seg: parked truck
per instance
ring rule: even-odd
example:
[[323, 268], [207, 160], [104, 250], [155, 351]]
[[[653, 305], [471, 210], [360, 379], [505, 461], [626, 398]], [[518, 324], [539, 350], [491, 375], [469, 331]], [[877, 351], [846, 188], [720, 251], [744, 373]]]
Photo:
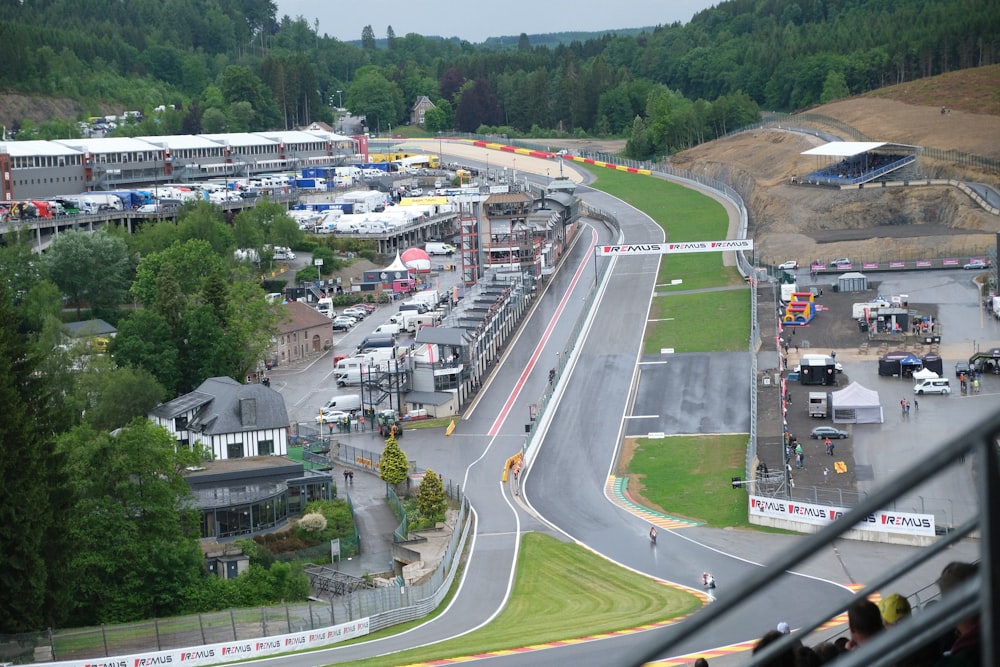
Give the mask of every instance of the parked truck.
[[414, 293], [408, 300], [425, 303], [431, 311], [436, 308], [440, 301], [440, 294], [438, 290], [434, 289], [427, 289]]
[[816, 418], [827, 418], [829, 410], [829, 394], [825, 392], [809, 392], [808, 398], [809, 402], [809, 416]]

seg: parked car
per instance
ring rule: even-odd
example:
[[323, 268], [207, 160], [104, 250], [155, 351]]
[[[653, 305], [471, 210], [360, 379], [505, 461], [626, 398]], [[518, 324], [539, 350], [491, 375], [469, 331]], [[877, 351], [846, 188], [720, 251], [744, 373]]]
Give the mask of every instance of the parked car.
[[363, 308], [368, 314], [374, 313], [377, 308], [374, 304], [363, 303], [359, 304], [353, 307]]
[[844, 439], [849, 437], [849, 434], [845, 431], [829, 426], [821, 426], [813, 428], [809, 436], [813, 439], [824, 439], [828, 437], [832, 439]]
[[367, 310], [363, 308], [356, 306], [345, 308], [341, 313], [348, 316], [353, 317], [358, 320], [363, 319], [369, 314]]
[[960, 361], [955, 363], [955, 374], [957, 378], [963, 374], [967, 375], [971, 373], [972, 369], [969, 363], [965, 361]]
[[340, 315], [333, 319], [332, 324], [332, 329], [335, 331], [346, 331], [352, 328], [356, 324], [356, 320], [349, 316]]
[[963, 266], [963, 269], [968, 270], [979, 270], [986, 269], [987, 265], [985, 261], [979, 260], [973, 260]]
[[786, 375], [786, 382], [799, 382], [801, 377], [800, 372], [793, 371]]
[[831, 261], [830, 264], [834, 266], [847, 265], [851, 265], [851, 261], [848, 257], [843, 257]]
[[328, 423], [339, 423], [346, 417], [350, 416], [347, 412], [336, 410], [323, 411], [322, 407], [315, 419], [317, 423], [321, 422]]
[[798, 264], [797, 260], [789, 260], [778, 265], [778, 268], [784, 270], [794, 270], [798, 268]]

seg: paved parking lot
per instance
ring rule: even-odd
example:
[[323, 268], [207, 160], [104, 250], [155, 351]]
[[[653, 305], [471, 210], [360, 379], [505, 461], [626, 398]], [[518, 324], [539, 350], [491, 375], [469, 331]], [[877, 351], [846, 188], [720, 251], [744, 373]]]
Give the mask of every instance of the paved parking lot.
[[[865, 355], [858, 350], [866, 339], [850, 316], [850, 303], [905, 293], [911, 308], [937, 317], [942, 327], [941, 355], [946, 376], [954, 376], [954, 363], [978, 351], [1000, 346], [1000, 323], [981, 309], [972, 273], [958, 270], [868, 276], [878, 289], [863, 294], [837, 294], [825, 288], [819, 302], [824, 308], [808, 327], [798, 328], [793, 338], [786, 327], [784, 336], [800, 344], [798, 354], [791, 345], [787, 361], [791, 368], [806, 351], [828, 354], [834, 350], [845, 369], [836, 387], [791, 386], [793, 401], [785, 417], [789, 429], [803, 443], [806, 453], [804, 470], [791, 469], [797, 493], [814, 492], [829, 499], [843, 490], [848, 500], [852, 491], [865, 492], [875, 488], [924, 454], [941, 446], [996, 406], [1000, 391], [1000, 376], [984, 376], [980, 394], [960, 396], [956, 381], [952, 396], [920, 396], [907, 417], [901, 410], [900, 399], [914, 401], [913, 380], [878, 376], [878, 348], [874, 346]], [[830, 419], [809, 418], [807, 395], [810, 390], [837, 391], [852, 381], [879, 392], [884, 418], [883, 424], [835, 425], [851, 433], [849, 439], [835, 441], [835, 458], [827, 457], [822, 440], [809, 440], [808, 433], [816, 425], [833, 425]], [[975, 509], [970, 475], [975, 474], [971, 460], [959, 469], [940, 476], [901, 501], [896, 509], [935, 514], [938, 523], [958, 524]], [[772, 469], [780, 469], [782, 459], [781, 440], [782, 423], [777, 387], [759, 384], [760, 420], [759, 457]], [[760, 370], [776, 368], [777, 360], [770, 288], [761, 288], [759, 313], [764, 340], [758, 359]], [[837, 475], [831, 462], [844, 460], [849, 472]]]

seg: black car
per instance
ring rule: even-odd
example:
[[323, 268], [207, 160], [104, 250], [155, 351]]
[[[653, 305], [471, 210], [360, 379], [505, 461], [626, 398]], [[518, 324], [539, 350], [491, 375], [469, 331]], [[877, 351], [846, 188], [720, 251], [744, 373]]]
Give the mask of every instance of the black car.
[[965, 361], [960, 361], [955, 364], [955, 374], [957, 378], [964, 373], [964, 374], [968, 375], [971, 371], [971, 367], [969, 363]]
[[824, 426], [813, 428], [809, 436], [813, 439], [822, 439], [828, 437], [832, 439], [844, 439], [849, 437], [849, 434], [845, 431], [832, 427]]

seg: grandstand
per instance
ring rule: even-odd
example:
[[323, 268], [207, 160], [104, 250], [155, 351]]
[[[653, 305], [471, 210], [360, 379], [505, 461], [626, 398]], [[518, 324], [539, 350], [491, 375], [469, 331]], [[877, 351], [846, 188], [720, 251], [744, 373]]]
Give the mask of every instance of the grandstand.
[[855, 186], [873, 181], [896, 180], [904, 180], [914, 176], [912, 169], [921, 150], [921, 147], [883, 142], [859, 142], [835, 141], [804, 151], [801, 155], [814, 157], [819, 165], [800, 180], [804, 183], [814, 185], [843, 186]]

